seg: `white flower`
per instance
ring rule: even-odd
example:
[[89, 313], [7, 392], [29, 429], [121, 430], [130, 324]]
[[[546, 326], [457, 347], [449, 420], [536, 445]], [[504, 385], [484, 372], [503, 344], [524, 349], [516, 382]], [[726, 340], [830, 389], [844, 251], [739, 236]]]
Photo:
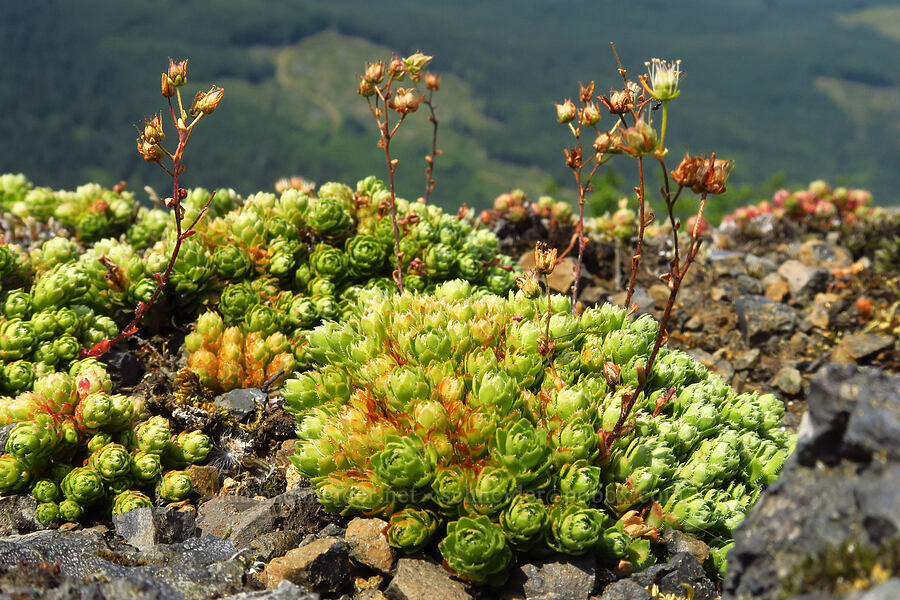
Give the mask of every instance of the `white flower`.
[[645, 62], [649, 74], [648, 81], [645, 86], [649, 94], [658, 100], [665, 101], [671, 100], [677, 97], [680, 93], [678, 86], [680, 80], [684, 73], [679, 70], [681, 60], [675, 60], [670, 63], [654, 57], [650, 62]]

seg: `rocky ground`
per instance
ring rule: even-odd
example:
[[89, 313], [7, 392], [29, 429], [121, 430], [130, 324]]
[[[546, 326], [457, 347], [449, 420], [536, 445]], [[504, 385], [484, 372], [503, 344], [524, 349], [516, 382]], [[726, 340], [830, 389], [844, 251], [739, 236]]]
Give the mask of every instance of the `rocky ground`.
[[[348, 600], [501, 598], [611, 600], [689, 597], [699, 600], [718, 598], [900, 598], [897, 560], [900, 529], [900, 359], [898, 295], [900, 272], [876, 271], [864, 245], [848, 244], [838, 235], [808, 235], [788, 230], [762, 238], [719, 233], [710, 236], [680, 294], [673, 317], [671, 343], [690, 352], [740, 390], [772, 391], [785, 400], [789, 410], [785, 425], [801, 433], [797, 452], [778, 483], [764, 495], [739, 532], [727, 581], [721, 590], [701, 568], [709, 548], [684, 533], [666, 536], [669, 561], [622, 580], [590, 557], [550, 558], [518, 567], [503, 590], [473, 587], [449, 575], [431, 553], [401, 557], [386, 544], [380, 519], [348, 519], [322, 513], [308, 484], [295, 473], [288, 460], [295, 447], [292, 419], [279, 408], [277, 390], [237, 390], [199, 405], [180, 403], [179, 388], [192, 383], [175, 375], [184, 362], [178, 357], [179, 335], [148, 339], [110, 358], [121, 389], [144, 396], [154, 410], [189, 428], [221, 417], [223, 407], [234, 417], [217, 425], [216, 452], [209, 465], [190, 468], [199, 498], [191, 503], [135, 510], [89, 527], [48, 531], [34, 520], [35, 501], [25, 494], [0, 498], [0, 598], [237, 599], [339, 598]], [[620, 299], [628, 251], [611, 241], [588, 245], [582, 298], [586, 303]], [[649, 239], [634, 299], [642, 311], [660, 314], [669, 294], [657, 277], [667, 267], [668, 237]], [[527, 257], [536, 238], [564, 248], [571, 234], [566, 229], [542, 230], [540, 223], [496, 224], [506, 250]], [[551, 284], [562, 289], [568, 286], [566, 263]], [[843, 583], [814, 588], [830, 574]]]

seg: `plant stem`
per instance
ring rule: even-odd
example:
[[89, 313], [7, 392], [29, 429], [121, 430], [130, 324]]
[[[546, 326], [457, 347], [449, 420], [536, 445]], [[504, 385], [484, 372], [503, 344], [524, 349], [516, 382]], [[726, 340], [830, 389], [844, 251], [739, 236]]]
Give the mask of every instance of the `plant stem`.
[[[174, 267], [183, 241], [195, 233], [193, 228], [206, 212], [215, 194], [213, 192], [190, 225], [182, 232], [182, 223], [184, 212], [181, 202], [181, 190], [178, 177], [182, 169], [181, 160], [192, 129], [178, 127], [179, 141], [176, 151], [172, 156], [173, 166], [171, 172], [160, 163], [161, 167], [172, 175], [173, 185], [172, 207], [175, 219], [176, 235], [174, 246], [166, 268], [162, 274], [155, 272], [154, 277], [157, 283], [157, 287], [148, 302], [138, 302], [133, 320], [118, 333], [112, 340], [104, 339], [99, 342], [89, 349], [83, 348], [79, 350], [79, 358], [96, 357], [104, 355], [113, 346], [127, 337], [137, 333], [137, 326], [145, 314], [155, 303], [162, 293]], [[177, 126], [178, 121], [170, 98], [169, 103], [170, 113]]]
[[431, 153], [426, 159], [426, 184], [423, 198], [425, 203], [427, 204], [430, 194], [436, 186], [436, 182], [433, 178], [434, 163], [437, 156], [440, 152], [437, 148], [437, 140], [438, 126], [439, 122], [436, 117], [435, 108], [432, 103], [433, 91], [430, 91], [428, 97], [424, 102], [429, 107], [429, 121], [433, 123], [433, 131]]
[[639, 224], [638, 239], [635, 253], [632, 257], [632, 266], [631, 275], [626, 295], [625, 304], [626, 311], [630, 309], [630, 305], [634, 290], [639, 264], [642, 256], [643, 246], [643, 240], [646, 223], [645, 220], [645, 188], [643, 162], [643, 157], [638, 157], [639, 177], [638, 197], [639, 203]]

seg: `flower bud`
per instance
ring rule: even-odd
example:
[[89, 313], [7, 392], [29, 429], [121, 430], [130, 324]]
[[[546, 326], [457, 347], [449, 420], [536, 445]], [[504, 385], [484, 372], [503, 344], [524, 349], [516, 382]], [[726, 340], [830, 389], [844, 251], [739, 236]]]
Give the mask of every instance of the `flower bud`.
[[169, 66], [167, 74], [167, 81], [170, 86], [181, 87], [187, 83], [187, 76], [186, 71], [188, 59], [176, 63], [170, 56], [169, 61]]
[[388, 67], [388, 70], [392, 78], [396, 81], [402, 81], [405, 77], [405, 66], [403, 61], [399, 57], [395, 55], [392, 59]]
[[577, 110], [575, 105], [571, 100], [567, 100], [562, 104], [555, 104], [556, 108], [558, 122], [562, 124], [570, 123], [577, 116]]
[[434, 57], [425, 55], [420, 52], [416, 52], [408, 57], [403, 59], [402, 62], [408, 72], [414, 75], [420, 73], [430, 62]]
[[657, 148], [657, 134], [648, 120], [642, 118], [638, 118], [634, 126], [625, 128], [620, 127], [619, 132], [622, 138], [622, 150], [627, 153], [633, 156], [642, 156], [650, 154]]

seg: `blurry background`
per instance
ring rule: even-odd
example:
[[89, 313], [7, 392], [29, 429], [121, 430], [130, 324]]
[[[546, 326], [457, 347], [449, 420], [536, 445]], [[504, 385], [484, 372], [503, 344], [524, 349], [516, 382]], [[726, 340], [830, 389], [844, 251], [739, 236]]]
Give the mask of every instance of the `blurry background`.
[[[146, 164], [135, 151], [136, 125], [164, 107], [158, 84], [169, 58], [190, 58], [185, 100], [214, 83], [225, 88], [226, 95], [216, 113], [199, 125], [188, 151], [186, 186], [232, 187], [242, 194], [271, 189], [280, 176], [301, 175], [320, 183], [334, 179], [351, 184], [368, 174], [387, 176], [374, 122], [356, 88], [366, 60], [389, 60], [392, 51], [405, 55], [420, 50], [435, 57], [430, 69], [443, 77], [436, 98], [440, 124], [434, 201], [451, 210], [463, 204], [485, 208], [497, 194], [514, 188], [571, 199], [575, 192], [561, 150], [572, 139], [567, 128], [556, 123], [553, 103], [577, 96], [579, 82], [597, 81], [597, 94], [621, 85], [609, 44], [612, 40], [634, 80], [648, 58], [683, 59], [682, 95], [670, 105], [669, 168], [675, 167], [685, 149], [737, 160], [728, 195], [711, 208], [713, 216], [736, 204], [763, 199], [779, 186], [803, 186], [820, 177], [835, 185], [870, 188], [877, 204], [898, 204], [900, 175], [900, 3], [843, 0], [636, 1], [464, 0], [425, 3], [412, 0], [196, 1], [45, 0], [31, 3], [4, 2], [0, 12], [0, 172], [22, 172], [37, 185], [70, 189], [92, 180], [109, 187], [124, 178], [141, 199], [144, 184], [163, 190], [170, 182], [158, 167]], [[422, 111], [402, 128], [391, 150], [399, 150], [399, 194], [412, 200], [424, 192], [424, 161], [432, 131]], [[613, 161], [605, 180], [624, 194], [634, 184], [628, 160]], [[616, 194], [604, 189], [594, 199], [594, 211], [614, 205]]]

